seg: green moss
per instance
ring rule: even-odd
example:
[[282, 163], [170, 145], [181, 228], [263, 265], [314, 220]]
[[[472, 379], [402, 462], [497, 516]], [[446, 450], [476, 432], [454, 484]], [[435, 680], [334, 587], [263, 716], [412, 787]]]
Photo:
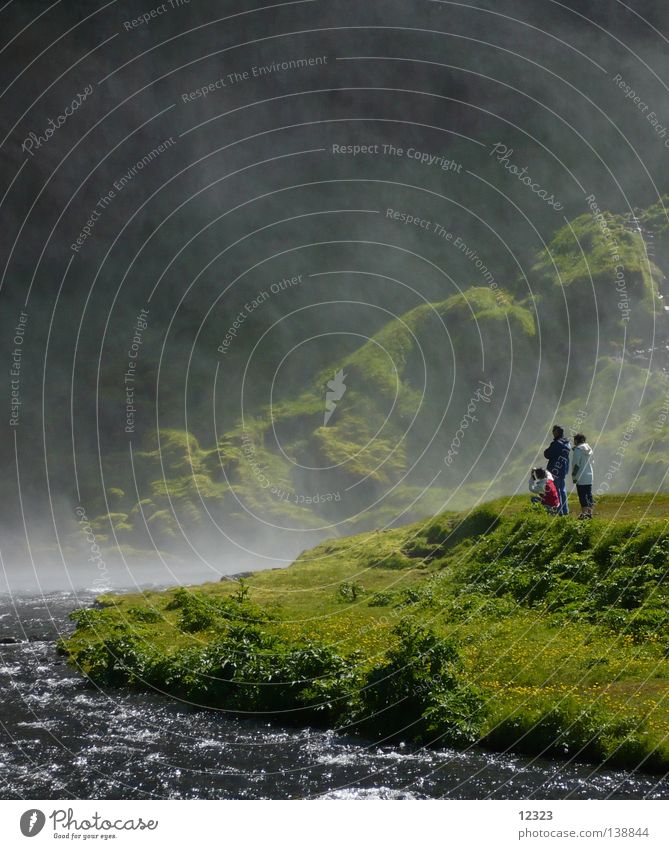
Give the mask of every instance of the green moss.
[[[585, 302], [593, 307], [597, 299], [598, 330], [606, 348], [626, 323], [628, 343], [636, 336], [640, 341], [649, 337], [658, 305], [659, 283], [663, 277], [661, 269], [648, 257], [642, 233], [628, 227], [622, 216], [604, 212], [602, 223], [589, 214], [580, 216], [558, 231], [545, 249], [539, 253], [532, 272], [537, 288], [555, 301], [557, 308], [565, 308], [560, 302], [566, 297], [572, 320], [571, 332], [577, 335], [589, 329], [578, 325], [578, 318]], [[624, 275], [622, 281], [616, 277], [619, 271]], [[630, 309], [627, 313], [621, 310], [621, 306]], [[580, 303], [581, 310], [577, 309], [577, 299]]]
[[91, 526], [94, 530], [103, 532], [108, 531], [112, 527], [116, 529], [125, 524], [128, 518], [128, 514], [117, 512], [111, 512], [96, 518], [96, 519], [91, 522]]
[[665, 195], [662, 199], [645, 210], [638, 215], [641, 225], [657, 234], [662, 234], [669, 230], [669, 218], [667, 214], [669, 207], [669, 196]]

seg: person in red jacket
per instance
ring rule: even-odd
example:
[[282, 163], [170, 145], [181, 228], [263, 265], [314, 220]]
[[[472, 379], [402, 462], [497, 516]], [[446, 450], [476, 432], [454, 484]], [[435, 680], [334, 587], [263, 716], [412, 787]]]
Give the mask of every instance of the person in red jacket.
[[541, 503], [549, 513], [557, 513], [560, 506], [560, 499], [556, 485], [552, 474], [541, 467], [531, 469], [529, 485], [529, 489], [534, 495], [531, 500], [534, 503]]

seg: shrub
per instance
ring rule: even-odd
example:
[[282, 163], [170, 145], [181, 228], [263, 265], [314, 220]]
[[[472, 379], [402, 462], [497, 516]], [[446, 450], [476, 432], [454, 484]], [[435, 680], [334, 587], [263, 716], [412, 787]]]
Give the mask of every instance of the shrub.
[[144, 607], [132, 606], [127, 609], [127, 614], [129, 618], [142, 623], [156, 623], [162, 621], [163, 617], [159, 611], [151, 607]]
[[314, 642], [291, 644], [252, 625], [234, 625], [220, 639], [203, 649], [182, 649], [166, 662], [163, 675], [170, 691], [206, 705], [221, 706], [232, 711], [276, 713], [284, 720], [294, 720], [319, 722], [336, 719], [345, 709], [355, 687], [356, 665], [327, 646]]
[[466, 681], [458, 650], [453, 640], [439, 637], [429, 629], [403, 621], [391, 631], [397, 639], [396, 645], [387, 652], [385, 659], [366, 674], [361, 693], [359, 724], [366, 732], [385, 737], [407, 736], [420, 743], [433, 742], [465, 743], [474, 740], [478, 734], [484, 714], [484, 701], [478, 690]]
[[419, 603], [425, 599], [425, 595], [423, 589], [407, 588], [406, 589], [396, 592], [396, 600], [394, 606], [399, 609]]
[[624, 631], [630, 634], [637, 640], [656, 639], [662, 641], [669, 638], [669, 610], [665, 607], [658, 607], [646, 606], [629, 614], [625, 620]]
[[394, 594], [390, 592], [379, 592], [372, 595], [368, 601], [368, 606], [373, 607], [379, 607], [388, 606], [394, 600]]
[[558, 555], [551, 563], [551, 569], [563, 579], [572, 580], [581, 584], [590, 585], [595, 580], [599, 573], [599, 567], [589, 551], [585, 553], [573, 553]]
[[238, 587], [234, 597], [235, 601], [241, 604], [248, 600], [248, 597], [250, 589], [248, 585], [244, 579], [240, 577], [237, 581]]
[[594, 603], [597, 608], [601, 609], [611, 606], [620, 607], [627, 610], [631, 610], [639, 607], [658, 584], [658, 579], [661, 575], [660, 570], [650, 564], [643, 564], [636, 566], [625, 565], [613, 568], [593, 587]]
[[273, 614], [264, 608], [247, 600], [247, 592], [245, 586], [233, 596], [221, 599], [210, 595], [190, 591], [184, 588], [179, 588], [175, 593], [166, 610], [180, 610], [179, 625], [180, 629], [187, 632], [197, 632], [216, 626], [225, 626], [228, 621], [262, 622], [273, 618]]
[[359, 596], [365, 593], [364, 587], [360, 584], [356, 582], [342, 582], [337, 589], [337, 598], [339, 601], [348, 603], [356, 601]]
[[359, 683], [361, 657], [355, 653], [345, 658], [329, 647], [316, 641], [289, 642], [250, 623], [231, 623], [224, 634], [206, 645], [179, 649], [170, 653], [159, 653], [124, 626], [118, 626], [114, 636], [90, 644], [76, 652], [75, 659], [84, 673], [97, 684], [109, 686], [156, 687], [177, 697], [191, 700], [203, 706], [220, 707], [233, 711], [274, 713], [285, 721], [332, 723], [350, 715]]
[[71, 612], [69, 615], [70, 620], [75, 622], [77, 629], [84, 629], [91, 628], [95, 630], [96, 626], [101, 626], [105, 620], [105, 618], [101, 610], [87, 608], [83, 608]]
[[546, 594], [543, 600], [544, 605], [549, 612], [558, 611], [566, 615], [574, 616], [586, 610], [589, 597], [589, 590], [584, 584], [571, 580], [559, 580]]
[[183, 631], [190, 632], [199, 632], [212, 626], [216, 620], [218, 612], [214, 604], [198, 595], [188, 593], [183, 598], [180, 605], [180, 611], [179, 626]]
[[115, 635], [98, 642], [89, 644], [77, 655], [77, 660], [83, 672], [93, 681], [110, 686], [119, 686], [138, 683], [148, 683], [152, 681], [157, 659], [157, 655], [147, 648], [146, 643], [121, 626], [117, 626]]

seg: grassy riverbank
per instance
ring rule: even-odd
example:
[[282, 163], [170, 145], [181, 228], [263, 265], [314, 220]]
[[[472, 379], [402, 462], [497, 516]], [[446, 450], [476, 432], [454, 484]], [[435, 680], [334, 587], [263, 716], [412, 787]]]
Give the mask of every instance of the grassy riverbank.
[[523, 498], [501, 499], [469, 513], [451, 513], [411, 526], [326, 542], [306, 553], [287, 569], [259, 572], [246, 579], [170, 590], [100, 597], [98, 607], [76, 612], [77, 629], [60, 645], [72, 663], [99, 685], [157, 689], [196, 705], [294, 723], [325, 725], [383, 739], [403, 739], [430, 745], [480, 745], [658, 772], [669, 769], [669, 654], [669, 497], [634, 496], [602, 498], [594, 522], [546, 517]]

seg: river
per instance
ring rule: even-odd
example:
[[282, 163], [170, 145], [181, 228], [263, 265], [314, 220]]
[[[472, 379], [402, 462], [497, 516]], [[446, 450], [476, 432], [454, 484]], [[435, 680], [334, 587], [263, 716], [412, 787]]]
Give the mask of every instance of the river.
[[54, 644], [59, 635], [71, 630], [68, 613], [93, 601], [92, 594], [54, 593], [42, 596], [0, 596], [0, 638], [15, 638], [22, 642], [0, 645], [0, 779], [4, 798], [155, 799], [424, 798], [506, 799], [609, 798], [668, 798], [669, 779], [600, 769], [586, 765], [488, 753], [476, 748], [466, 751], [413, 749], [409, 746], [382, 746], [322, 730], [285, 728], [264, 722], [235, 719], [216, 711], [193, 710], [158, 694], [100, 690], [89, 685], [57, 655]]

